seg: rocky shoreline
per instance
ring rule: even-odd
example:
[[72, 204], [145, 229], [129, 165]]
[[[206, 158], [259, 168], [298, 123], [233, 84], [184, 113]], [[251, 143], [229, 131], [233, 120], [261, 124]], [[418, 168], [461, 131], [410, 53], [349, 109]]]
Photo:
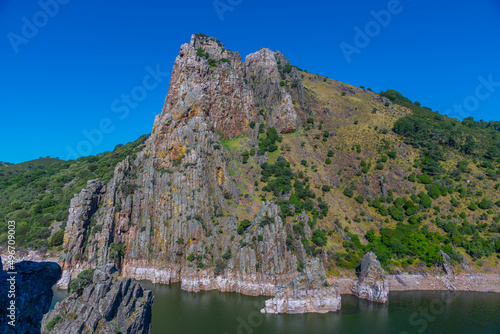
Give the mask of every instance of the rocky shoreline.
[[[212, 290], [216, 289], [222, 292], [236, 292], [248, 295], [258, 295], [273, 296], [275, 285], [271, 279], [265, 283], [247, 277], [225, 281], [222, 277], [209, 276], [208, 270], [203, 270], [196, 280], [184, 276], [184, 285], [183, 278], [178, 273], [179, 268], [166, 268], [160, 269], [149, 266], [142, 266], [138, 265], [125, 265], [122, 270], [123, 276], [139, 280], [148, 280], [156, 284], [166, 284], [181, 282], [181, 288], [186, 291], [197, 292], [203, 290]], [[493, 292], [500, 293], [500, 273], [488, 273], [471, 271], [466, 273], [457, 273], [453, 276], [429, 272], [411, 273], [386, 274], [386, 279], [389, 283], [389, 291], [416, 291], [420, 290], [431, 291], [447, 291]], [[353, 294], [352, 289], [358, 278], [353, 273], [348, 275], [328, 276], [326, 281], [330, 284], [338, 283], [340, 294]], [[17, 257], [16, 262], [26, 261], [43, 262], [58, 262], [58, 257], [53, 255], [48, 257], [44, 256], [37, 251], [27, 251], [25, 256]], [[69, 282], [69, 276], [74, 278], [87, 267], [82, 266], [71, 270], [63, 269], [62, 279], [57, 283], [59, 288], [66, 289]], [[247, 291], [264, 291], [261, 293], [245, 293], [244, 289], [237, 289], [236, 286], [255, 286]], [[0, 253], [1, 259], [6, 259], [8, 254]], [[234, 287], [230, 289], [222, 289], [221, 286]]]

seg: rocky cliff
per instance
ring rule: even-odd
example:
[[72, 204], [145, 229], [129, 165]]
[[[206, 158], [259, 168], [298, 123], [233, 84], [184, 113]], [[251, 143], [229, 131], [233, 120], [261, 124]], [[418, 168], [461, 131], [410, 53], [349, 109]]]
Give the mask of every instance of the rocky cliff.
[[[245, 134], [245, 148], [259, 150], [258, 134], [273, 126], [279, 134], [294, 132], [301, 124], [305, 98], [301, 75], [281, 53], [263, 49], [249, 55], [243, 63], [238, 53], [228, 50], [216, 39], [199, 34], [193, 36], [190, 43], [182, 45], [174, 66], [168, 92], [162, 112], [156, 117], [151, 136], [136, 157], [126, 159], [117, 165], [113, 178], [106, 186], [94, 179], [73, 199], [65, 235], [64, 251], [61, 256], [65, 278], [58, 283], [64, 288], [83, 269], [102, 265], [110, 261], [114, 262], [126, 276], [162, 283], [181, 281], [183, 289], [193, 291], [213, 289], [238, 292], [251, 295], [273, 295], [277, 285], [290, 283], [298, 274], [297, 263], [306, 261], [307, 255], [299, 235], [293, 235], [292, 226], [283, 221], [280, 207], [273, 202], [263, 200], [260, 204], [247, 194], [252, 190], [240, 182], [243, 176], [239, 171], [239, 158], [225, 148], [225, 140]], [[268, 161], [266, 152], [254, 158], [261, 163]], [[308, 219], [305, 213], [293, 221]], [[255, 170], [248, 172], [256, 179]], [[245, 225], [243, 231], [238, 229], [241, 224]]]
[[[144, 291], [140, 285], [131, 279], [117, 276], [117, 269], [111, 264], [91, 271], [90, 282], [79, 284], [79, 288], [62, 301], [56, 304], [54, 308], [43, 317], [41, 333], [69, 333], [73, 334], [80, 333], [141, 333], [146, 334], [151, 333], [151, 313], [153, 302], [153, 296], [151, 291]], [[80, 276], [80, 280], [86, 279]]]
[[372, 251], [364, 255], [361, 265], [360, 273], [358, 281], [353, 285], [353, 293], [360, 298], [381, 303], [384, 303], [388, 301], [389, 285], [388, 281], [386, 280], [385, 273], [376, 256]]
[[[14, 271], [17, 273], [12, 275], [0, 268], [0, 294], [1, 292], [0, 305], [1, 311], [0, 330], [1, 333], [40, 333], [40, 324], [44, 313], [48, 311], [50, 307], [53, 295], [52, 286], [61, 278], [61, 268], [57, 263], [49, 262], [41, 262], [23, 261], [15, 264]], [[15, 317], [9, 318], [10, 313], [7, 309], [10, 305], [12, 299], [8, 298], [8, 291], [12, 291], [11, 286], [11, 281], [6, 281], [14, 276], [15, 288], [13, 291], [15, 294]], [[16, 326], [12, 326], [7, 323], [13, 319]]]
[[265, 306], [260, 313], [273, 313], [271, 314], [284, 313], [294, 314], [301, 313], [321, 313], [334, 312], [340, 309], [341, 305], [341, 297], [337, 286], [328, 286], [324, 269], [322, 264], [318, 258], [307, 262], [302, 272], [288, 284], [284, 285], [278, 285], [275, 289], [275, 298], [266, 300]]

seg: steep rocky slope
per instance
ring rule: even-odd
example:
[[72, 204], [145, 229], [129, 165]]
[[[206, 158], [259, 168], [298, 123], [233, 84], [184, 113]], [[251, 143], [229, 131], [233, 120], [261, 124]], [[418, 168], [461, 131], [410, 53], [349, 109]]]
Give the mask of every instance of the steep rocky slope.
[[151, 323], [153, 296], [151, 291], [144, 291], [138, 283], [129, 278], [119, 277], [113, 264], [108, 264], [94, 270], [90, 269], [74, 284], [72, 293], [62, 301], [56, 304], [53, 310], [44, 315], [41, 329], [42, 333], [62, 334], [70, 333], [74, 334], [81, 333], [138, 333], [147, 334], [151, 333]]
[[[64, 272], [60, 285], [64, 287], [83, 269], [113, 261], [126, 276], [162, 283], [181, 282], [182, 289], [193, 291], [213, 289], [256, 295], [276, 296], [266, 306], [265, 312], [301, 312], [333, 310], [339, 308], [337, 287], [318, 284], [314, 288], [294, 283], [308, 276], [308, 266], [317, 259], [322, 263], [313, 270], [315, 277], [325, 277], [332, 282], [339, 273], [352, 275], [365, 253], [373, 251], [386, 270], [441, 271], [443, 258], [466, 271], [474, 270], [471, 262], [484, 257], [483, 267], [494, 268], [499, 264], [494, 252], [500, 252], [498, 203], [493, 203], [500, 187], [496, 185], [498, 161], [480, 162], [482, 155], [465, 155], [470, 139], [458, 140], [456, 147], [449, 147], [450, 139], [443, 139], [441, 151], [420, 139], [425, 128], [415, 116], [433, 118], [445, 127], [452, 126], [480, 139], [485, 133], [417, 106], [392, 93], [377, 94], [368, 89], [354, 87], [295, 68], [280, 52], [263, 49], [247, 56], [244, 63], [238, 53], [228, 50], [216, 39], [198, 34], [192, 36], [190, 43], [182, 45], [174, 65], [168, 93], [162, 111], [155, 119], [152, 133], [142, 150], [119, 163], [109, 184], [94, 179], [72, 200], [61, 256]], [[448, 133], [428, 128], [427, 136], [439, 138]], [[454, 170], [461, 159], [470, 167], [460, 169], [458, 176]], [[323, 299], [319, 302], [306, 297], [311, 290]], [[492, 127], [490, 138], [498, 138], [497, 128]], [[489, 172], [480, 176], [485, 165]], [[465, 183], [461, 178], [475, 176]]]

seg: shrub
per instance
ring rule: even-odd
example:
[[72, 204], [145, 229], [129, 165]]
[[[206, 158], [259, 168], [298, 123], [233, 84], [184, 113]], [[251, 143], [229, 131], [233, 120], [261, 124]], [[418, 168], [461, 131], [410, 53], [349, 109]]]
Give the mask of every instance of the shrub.
[[217, 65], [217, 61], [214, 59], [208, 59], [208, 65], [212, 67], [216, 67]]
[[416, 176], [413, 172], [412, 174], [408, 176], [408, 181], [412, 182], [416, 182]]
[[364, 197], [360, 195], [356, 197], [355, 198], [355, 199], [358, 203], [363, 204], [364, 202]]
[[387, 155], [383, 155], [381, 158], [381, 162], [385, 162], [384, 163], [388, 161], [388, 156]]
[[63, 230], [59, 230], [55, 232], [54, 232], [49, 241], [49, 246], [53, 247], [55, 246], [59, 246], [63, 244], [64, 235], [64, 231]]
[[46, 330], [51, 331], [54, 329], [55, 325], [59, 323], [59, 322], [63, 320], [63, 318], [61, 315], [57, 314], [50, 320], [49, 320], [45, 326], [45, 328]]
[[394, 151], [391, 151], [386, 154], [392, 159], [395, 159], [397, 155], [398, 154]]
[[333, 157], [334, 155], [334, 151], [332, 150], [328, 150], [327, 156], [329, 157]]
[[256, 124], [254, 121], [251, 121], [249, 125], [251, 129], [254, 129]]
[[440, 197], [441, 195], [441, 193], [438, 186], [435, 183], [429, 190], [428, 194], [434, 199], [436, 199]]
[[187, 256], [187, 260], [191, 262], [194, 261], [195, 257], [194, 254], [190, 254]]
[[348, 187], [344, 189], [343, 194], [349, 198], [352, 198], [354, 194], [353, 191], [353, 189], [349, 187]]
[[325, 164], [330, 165], [332, 162], [333, 161], [329, 158], [326, 158], [325, 163]]
[[379, 170], [383, 170], [384, 166], [382, 163], [377, 163], [376, 165], [376, 169]]
[[479, 208], [486, 210], [488, 210], [492, 208], [494, 204], [494, 203], [490, 201], [485, 198], [483, 198], [483, 200], [478, 204]]
[[327, 185], [323, 185], [322, 187], [322, 191], [327, 192], [329, 192], [331, 189], [331, 187]]
[[82, 272], [78, 274], [77, 278], [71, 281], [69, 285], [69, 293], [71, 293], [75, 292], [79, 295], [81, 295], [84, 289], [90, 285], [92, 283], [95, 270], [95, 268], [90, 268], [82, 271]]
[[223, 259], [228, 260], [232, 257], [231, 250], [229, 247], [227, 250], [222, 256]]
[[419, 179], [419, 183], [424, 184], [430, 184], [431, 182], [432, 181], [430, 176], [426, 173], [422, 174], [424, 175], [420, 175]]
[[428, 195], [424, 195], [422, 196], [421, 197], [421, 205], [425, 208], [430, 208], [432, 205], [432, 200], [430, 196]]
[[320, 247], [322, 247], [326, 245], [327, 243], [327, 236], [325, 231], [319, 229], [314, 231], [312, 236], [311, 241], [316, 245]]
[[251, 224], [251, 222], [247, 219], [246, 219], [239, 223], [237, 230], [237, 233], [240, 235], [242, 235], [248, 228]]
[[478, 207], [475, 202], [472, 202], [468, 207], [471, 211], [475, 211], [479, 208]]

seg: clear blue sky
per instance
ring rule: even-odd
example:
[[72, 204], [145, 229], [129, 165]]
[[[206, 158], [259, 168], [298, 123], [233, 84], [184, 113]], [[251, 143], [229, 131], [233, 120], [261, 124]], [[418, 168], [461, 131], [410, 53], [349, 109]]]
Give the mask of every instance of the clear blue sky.
[[[468, 108], [455, 117], [472, 116], [476, 119], [500, 119], [500, 84], [476, 89], [481, 83], [478, 77], [500, 83], [500, 3], [496, 0], [459, 1], [443, 0], [401, 0], [398, 7], [391, 1], [366, 0], [352, 1], [307, 1], [217, 0], [215, 9], [213, 0], [172, 2], [161, 0], [130, 1], [60, 0], [59, 9], [53, 6], [54, 0], [42, 0], [50, 15], [44, 13], [38, 1], [1, 0], [0, 5], [0, 161], [20, 162], [48, 155], [66, 158], [71, 150], [94, 154], [112, 149], [116, 144], [129, 142], [152, 129], [154, 116], [160, 112], [166, 95], [172, 66], [181, 44], [189, 42], [190, 34], [200, 32], [219, 38], [230, 50], [239, 51], [243, 57], [263, 47], [282, 51], [293, 64], [309, 71], [358, 86], [363, 85], [377, 91], [393, 88], [435, 110], [445, 112], [457, 104], [468, 103]], [[355, 46], [356, 27], [363, 31], [369, 28], [370, 40], [358, 40], [356, 52], [349, 55], [349, 63], [340, 46], [349, 44], [351, 52]], [[389, 23], [375, 24], [371, 11], [378, 11], [392, 9]], [[133, 91], [139, 100], [132, 100], [128, 106], [119, 100]], [[155, 81], [146, 75], [158, 67], [162, 73]], [[92, 133], [93, 144], [82, 132]], [[101, 126], [102, 137], [95, 130]], [[143, 78], [149, 90], [144, 89]]]

